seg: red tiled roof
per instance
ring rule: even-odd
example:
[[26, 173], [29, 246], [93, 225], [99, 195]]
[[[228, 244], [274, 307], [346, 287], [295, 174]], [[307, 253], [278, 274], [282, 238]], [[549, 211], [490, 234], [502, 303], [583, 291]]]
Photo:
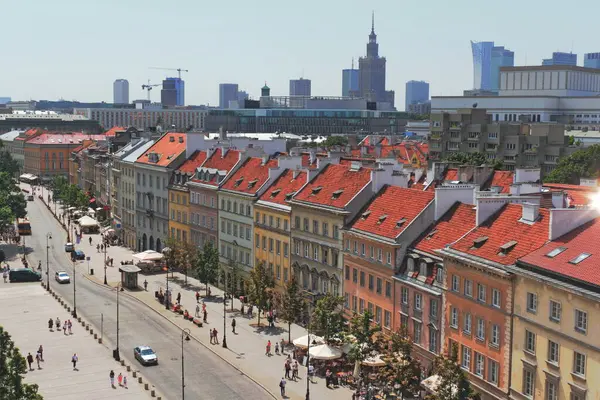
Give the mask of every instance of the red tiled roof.
[[370, 203], [352, 225], [352, 229], [354, 229], [384, 237], [394, 239], [398, 237], [434, 198], [434, 193], [421, 191], [393, 186], [385, 186]]
[[[528, 264], [534, 265], [538, 268], [543, 269], [559, 274], [596, 285], [600, 285], [600, 243], [597, 238], [600, 237], [600, 218], [595, 219], [548, 243], [542, 247], [524, 256], [520, 260]], [[568, 262], [573, 260], [583, 253], [589, 253], [591, 256], [576, 264]], [[546, 255], [557, 248], [563, 247], [566, 249], [553, 257]]]
[[491, 182], [490, 186], [494, 187], [497, 186], [502, 187], [501, 193], [510, 193], [510, 187], [514, 181], [514, 171], [494, 171]]
[[314, 169], [317, 168], [317, 158], [321, 156], [316, 155], [313, 162], [311, 164], [310, 159], [310, 154], [306, 153], [302, 153], [301, 155], [302, 161], [301, 165], [306, 168]]
[[107, 137], [115, 137], [118, 130], [119, 131], [124, 131], [128, 129], [124, 127], [120, 127], [114, 126], [116, 127], [113, 127], [109, 130], [104, 133]]
[[[168, 166], [184, 152], [186, 151], [186, 133], [179, 133], [171, 132], [164, 135], [159, 139], [143, 154], [135, 161], [137, 163], [160, 166]], [[149, 153], [154, 153], [158, 154], [158, 162], [149, 162]], [[174, 141], [170, 141], [172, 137]], [[180, 138], [184, 139], [180, 142]]]
[[[539, 208], [539, 218], [533, 225], [518, 221], [522, 218], [522, 205], [512, 204], [507, 204], [481, 225], [472, 231], [459, 241], [451, 246], [452, 249], [499, 263], [505, 265], [511, 265], [519, 258], [541, 247], [548, 241], [549, 229], [549, 210]], [[512, 241], [517, 241], [516, 245], [506, 252], [502, 253], [500, 247]], [[483, 237], [487, 237], [487, 241], [475, 247], [474, 241]]]
[[25, 131], [25, 136], [30, 136], [35, 134], [39, 132], [37, 131], [42, 131], [41, 129], [37, 128], [33, 128], [31, 129], [27, 129], [29, 130]]
[[60, 145], [79, 144], [86, 140], [102, 141], [106, 139], [105, 135], [94, 135], [79, 133], [64, 134], [60, 133], [44, 133], [37, 136], [27, 139], [26, 143], [30, 144], [43, 145]]
[[441, 181], [458, 181], [458, 169], [451, 168], [447, 168], [442, 177]]
[[262, 185], [267, 181], [269, 174], [269, 169], [274, 168], [278, 166], [278, 159], [269, 159], [263, 165], [263, 159], [260, 157], [250, 157], [245, 160], [241, 167], [224, 182], [221, 189], [250, 194], [255, 194]]
[[207, 156], [206, 151], [196, 150], [181, 166], [177, 171], [184, 173], [190, 173], [192, 174], [196, 172], [196, 168], [200, 166], [206, 160]]
[[573, 206], [586, 205], [590, 203], [589, 195], [597, 191], [599, 189], [594, 187], [566, 184], [546, 183], [542, 186], [552, 190], [554, 189], [559, 190], [566, 192], [569, 199], [569, 206]]
[[261, 195], [260, 200], [286, 206], [289, 200], [285, 198], [296, 192], [305, 184], [307, 179], [305, 171], [298, 171], [296, 177], [294, 178], [295, 171], [291, 169], [286, 169], [286, 171], [280, 175], [266, 191]]
[[476, 217], [476, 212], [473, 205], [456, 202], [433, 226], [426, 230], [413, 246], [418, 250], [430, 253], [434, 253], [435, 250], [440, 249], [458, 240], [470, 230], [475, 227]]
[[[204, 168], [215, 169], [219, 171], [225, 171], [229, 172], [238, 162], [240, 159], [240, 151], [236, 150], [226, 149], [224, 156], [220, 146], [212, 153], [200, 167]], [[191, 180], [195, 182], [214, 185], [218, 185], [217, 176], [213, 175], [211, 179], [207, 180], [195, 178]]]
[[349, 164], [328, 164], [321, 172], [293, 198], [300, 201], [340, 208], [344, 208], [357, 193], [370, 181], [371, 175], [371, 170], [363, 167], [356, 171], [352, 171]]

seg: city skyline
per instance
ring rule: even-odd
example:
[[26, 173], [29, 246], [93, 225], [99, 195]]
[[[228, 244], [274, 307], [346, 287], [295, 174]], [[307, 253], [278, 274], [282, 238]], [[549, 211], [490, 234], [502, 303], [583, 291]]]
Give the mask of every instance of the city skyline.
[[[472, 63], [469, 40], [500, 43], [515, 52], [515, 65], [537, 65], [552, 52], [559, 50], [582, 54], [595, 52], [599, 47], [582, 25], [575, 26], [566, 33], [549, 29], [540, 43], [537, 33], [544, 26], [562, 23], [563, 16], [556, 8], [540, 7], [541, 1], [521, 3], [509, 0], [507, 7], [496, 10], [494, 19], [482, 18], [487, 13], [475, 7], [457, 7], [438, 1], [426, 9], [416, 4], [400, 4], [383, 0], [368, 4], [358, 3], [341, 8], [338, 2], [324, 4], [308, 0], [302, 10], [290, 16], [280, 4], [270, 1], [258, 10], [245, 3], [199, 5], [189, 1], [167, 10], [157, 1], [131, 1], [126, 9], [116, 0], [89, 5], [69, 0], [63, 0], [50, 4], [41, 3], [34, 9], [7, 9], [8, 17], [3, 26], [6, 32], [22, 32], [21, 40], [6, 43], [3, 51], [16, 61], [3, 66], [5, 72], [0, 80], [1, 96], [9, 96], [16, 100], [65, 98], [83, 101], [111, 101], [113, 80], [123, 78], [130, 81], [130, 100], [146, 98], [140, 86], [149, 80], [157, 84], [169, 75], [149, 67], [186, 68], [186, 104], [218, 104], [219, 82], [235, 82], [246, 89], [253, 98], [258, 98], [265, 80], [271, 88], [273, 95], [286, 95], [290, 80], [302, 74], [311, 78], [313, 95], [336, 95], [341, 92], [340, 70], [349, 67], [352, 59], [365, 55], [364, 43], [371, 27], [371, 11], [375, 11], [379, 50], [387, 59], [386, 89], [396, 91], [397, 109], [404, 109], [404, 83], [409, 80], [425, 80], [431, 83], [431, 96], [458, 95], [472, 86]], [[68, 37], [71, 49], [62, 53], [53, 46], [41, 46], [33, 52], [21, 43], [39, 41], [39, 31], [52, 31], [54, 36]], [[120, 32], [105, 31], [100, 35], [86, 20], [92, 13], [98, 21], [108, 21], [118, 14], [121, 20], [135, 21]], [[270, 35], [274, 24], [283, 21], [286, 25], [301, 24], [309, 29], [289, 29], [285, 35]], [[146, 21], [165, 21], [171, 19], [179, 22], [170, 28], [171, 35], [157, 35], [156, 25]], [[449, 17], [469, 19], [471, 23], [448, 31], [446, 23]], [[600, 11], [600, 4], [583, 0], [580, 5], [590, 12]], [[129, 41], [123, 38], [128, 36], [145, 38], [134, 52]], [[23, 20], [37, 27], [36, 32], [23, 32], [19, 28]], [[411, 18], [399, 25], [392, 16], [400, 13]], [[428, 32], [417, 41], [411, 40], [416, 29]], [[205, 63], [204, 54], [213, 54], [217, 62]], [[246, 26], [244, 36], [232, 27]], [[228, 17], [229, 24], [219, 23], [219, 16]], [[158, 90], [151, 94], [154, 102], [159, 100]], [[351, 9], [351, 14], [340, 14], [340, 9]], [[40, 74], [40, 60], [44, 60], [44, 73]], [[512, 7], [522, 10], [518, 15], [511, 12]], [[511, 29], [506, 29], [506, 20], [511, 20]], [[273, 57], [264, 57], [267, 50]], [[48, 86], [48, 76], [54, 84]], [[439, 63], [442, 59], [453, 63]]]

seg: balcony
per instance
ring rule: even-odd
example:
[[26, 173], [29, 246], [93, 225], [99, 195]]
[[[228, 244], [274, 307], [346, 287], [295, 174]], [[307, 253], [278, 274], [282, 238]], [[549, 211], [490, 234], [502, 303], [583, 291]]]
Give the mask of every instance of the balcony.
[[429, 137], [432, 140], [440, 140], [442, 136], [441, 133], [437, 132], [435, 133], [431, 133]]
[[146, 215], [150, 218], [154, 218], [154, 210], [150, 209], [146, 209]]
[[478, 135], [474, 135], [476, 136], [469, 135], [468, 139], [466, 140], [470, 141], [474, 141], [478, 142], [480, 138], [480, 136]]

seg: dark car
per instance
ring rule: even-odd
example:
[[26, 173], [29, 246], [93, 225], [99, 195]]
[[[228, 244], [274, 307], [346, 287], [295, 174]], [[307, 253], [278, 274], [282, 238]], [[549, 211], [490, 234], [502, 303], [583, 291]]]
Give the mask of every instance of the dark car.
[[85, 254], [83, 251], [79, 250], [73, 250], [75, 251], [71, 252], [71, 257], [72, 261], [81, 260], [85, 260]]
[[42, 275], [37, 272], [27, 268], [19, 268], [15, 269], [11, 269], [9, 273], [9, 280], [11, 283], [16, 282], [34, 282], [41, 281], [42, 277], [40, 276]]

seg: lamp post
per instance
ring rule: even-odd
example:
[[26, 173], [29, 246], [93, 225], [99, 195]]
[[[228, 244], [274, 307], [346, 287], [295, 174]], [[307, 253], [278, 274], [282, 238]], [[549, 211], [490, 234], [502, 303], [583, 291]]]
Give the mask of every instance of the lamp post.
[[51, 233], [49, 231], [46, 235], [47, 242], [46, 249], [46, 258], [47, 258], [46, 263], [47, 287], [48, 292], [50, 290], [49, 283], [49, 240], [52, 239]]
[[[309, 381], [310, 376], [309, 372], [310, 362], [310, 353], [311, 338], [309, 332], [307, 328], [307, 334], [308, 332], [307, 339], [307, 345], [308, 343], [307, 352], [307, 360], [306, 364], [307, 370], [306, 393], [305, 400], [310, 400], [310, 389], [309, 385], [310, 379]], [[316, 343], [313, 339], [313, 344], [317, 344]]]
[[106, 245], [103, 244], [104, 248], [104, 284], [107, 285], [108, 285], [107, 278], [107, 258]]
[[168, 265], [166, 268], [165, 266], [166, 276], [166, 283], [165, 302], [165, 307], [168, 311], [169, 309], [169, 297], [168, 274], [169, 270]]
[[185, 400], [185, 373], [184, 354], [184, 350], [183, 346], [184, 340], [184, 335], [186, 342], [190, 340], [189, 334], [190, 336], [191, 332], [188, 328], [184, 328], [182, 331], [181, 336], [181, 363], [182, 361], [181, 368], [181, 377], [182, 381], [181, 385], [182, 395], [182, 400]]
[[113, 352], [113, 356], [116, 361], [120, 361], [119, 346], [119, 333], [120, 329], [119, 324], [120, 319], [119, 316], [119, 292], [123, 290], [122, 286], [122, 282], [118, 282], [116, 289], [117, 293], [116, 312], [117, 318], [117, 323], [116, 327], [117, 331], [116, 348]]
[[74, 306], [72, 316], [75, 318], [77, 318], [76, 302], [76, 268], [75, 270], [76, 265], [76, 261], [74, 258], [73, 263], [73, 294]]
[[226, 334], [226, 313], [227, 291], [227, 273], [224, 271], [225, 282], [223, 296], [223, 334], [222, 347], [225, 348], [229, 348], [227, 347]]

